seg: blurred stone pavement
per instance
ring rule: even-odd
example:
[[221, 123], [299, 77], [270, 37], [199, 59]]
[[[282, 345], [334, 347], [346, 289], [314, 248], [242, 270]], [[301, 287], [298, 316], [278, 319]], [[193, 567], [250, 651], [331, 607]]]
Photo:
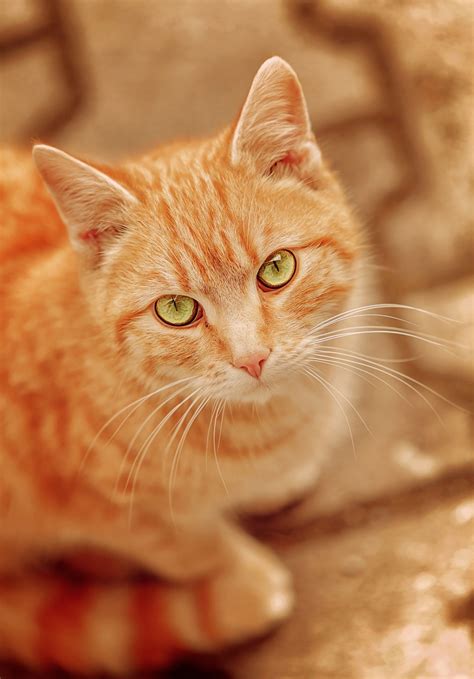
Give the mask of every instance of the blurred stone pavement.
[[[0, 140], [26, 144], [37, 138], [84, 156], [105, 160], [136, 153], [175, 136], [205, 134], [233, 119], [262, 60], [277, 53], [290, 62], [301, 78], [320, 145], [341, 176], [369, 233], [378, 300], [424, 308], [455, 320], [450, 322], [408, 313], [418, 330], [460, 345], [448, 351], [397, 336], [372, 341], [366, 352], [404, 363], [388, 364], [408, 376], [424, 398], [392, 377], [384, 376], [391, 387], [371, 378], [364, 380], [357, 407], [371, 432], [348, 412], [355, 439], [355, 452], [347, 442], [334, 453], [313, 496], [280, 515], [253, 523], [250, 528], [272, 545], [293, 572], [298, 596], [295, 614], [276, 634], [250, 647], [152, 676], [171, 679], [465, 679], [473, 676], [472, 628], [474, 615], [473, 483], [474, 474], [471, 420], [474, 368], [472, 347], [474, 304], [472, 216], [473, 159], [472, 110], [473, 5], [464, 0], [62, 0], [0, 0]], [[0, 679], [33, 678], [17, 668], [0, 668]]]

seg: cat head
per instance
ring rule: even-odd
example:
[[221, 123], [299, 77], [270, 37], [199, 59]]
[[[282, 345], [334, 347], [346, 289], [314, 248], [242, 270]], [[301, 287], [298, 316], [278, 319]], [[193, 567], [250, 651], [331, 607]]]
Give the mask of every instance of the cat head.
[[33, 155], [68, 230], [71, 243], [79, 258], [83, 291], [91, 311], [104, 334], [120, 369], [124, 368], [142, 382], [145, 390], [151, 390], [163, 382], [191, 378], [190, 384], [212, 396], [238, 401], [262, 402], [285, 387], [312, 355], [310, 333], [317, 323], [345, 307], [354, 283], [358, 245], [356, 230], [336, 180], [324, 164], [312, 131], [304, 97], [296, 75], [284, 60], [274, 57], [265, 62], [257, 73], [244, 106], [233, 125], [209, 139], [165, 146], [138, 160], [114, 168], [85, 163], [49, 146], [37, 145]]

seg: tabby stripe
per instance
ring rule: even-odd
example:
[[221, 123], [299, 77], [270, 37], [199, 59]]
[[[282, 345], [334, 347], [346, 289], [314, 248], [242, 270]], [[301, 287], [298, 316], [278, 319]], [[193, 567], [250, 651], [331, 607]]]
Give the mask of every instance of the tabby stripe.
[[173, 251], [169, 254], [177, 277], [183, 289], [190, 289], [191, 284], [185, 264], [182, 257], [182, 252], [179, 252], [179, 255]]
[[229, 263], [233, 261], [234, 267], [241, 267], [239, 260], [236, 256], [236, 243], [232, 241], [228, 230], [223, 230], [221, 236], [227, 258]]
[[131, 595], [130, 611], [133, 628], [132, 655], [136, 667], [142, 668], [163, 666], [175, 659], [183, 649], [183, 644], [169, 625], [170, 616], [166, 594], [163, 587], [155, 584], [145, 583], [134, 585]]
[[87, 615], [91, 608], [92, 603], [97, 594], [97, 590], [90, 586], [60, 582], [39, 609], [36, 617], [38, 628], [38, 656], [41, 664], [47, 666], [56, 665], [69, 668], [79, 672], [85, 672], [91, 669], [87, 657], [88, 646], [86, 637], [87, 621]]
[[161, 194], [160, 201], [160, 205], [162, 208], [164, 213], [165, 219], [169, 227], [176, 233], [176, 224], [172, 214], [170, 206], [167, 200]]
[[355, 257], [355, 252], [345, 249], [338, 241], [331, 237], [327, 236], [326, 237], [322, 237], [310, 242], [305, 244], [304, 247], [313, 247], [317, 248], [324, 247], [329, 247], [333, 249], [341, 258], [347, 261], [352, 261]]
[[143, 309], [139, 309], [139, 310], [125, 314], [116, 321], [115, 328], [116, 339], [119, 346], [122, 351], [123, 349], [125, 332], [132, 321], [143, 313]]
[[212, 580], [205, 580], [197, 586], [194, 592], [195, 607], [196, 609], [198, 626], [207, 641], [211, 642], [210, 647], [213, 647], [220, 640], [220, 631], [217, 622], [214, 608], [213, 595]]

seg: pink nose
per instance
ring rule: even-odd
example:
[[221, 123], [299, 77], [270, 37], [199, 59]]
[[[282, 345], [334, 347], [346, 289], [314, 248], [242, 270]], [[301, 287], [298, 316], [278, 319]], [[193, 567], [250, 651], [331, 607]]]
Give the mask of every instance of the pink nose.
[[262, 372], [263, 367], [270, 353], [270, 349], [267, 349], [245, 356], [240, 357], [234, 361], [234, 366], [237, 368], [241, 368], [247, 371], [250, 376], [257, 378], [259, 378]]

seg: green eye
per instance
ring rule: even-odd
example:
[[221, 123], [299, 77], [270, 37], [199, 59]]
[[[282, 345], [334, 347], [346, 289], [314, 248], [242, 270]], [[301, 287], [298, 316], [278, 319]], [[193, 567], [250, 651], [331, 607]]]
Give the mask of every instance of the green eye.
[[258, 281], [266, 288], [277, 289], [286, 285], [292, 278], [296, 269], [296, 260], [294, 255], [288, 250], [279, 250], [274, 253], [263, 263], [258, 272], [257, 277]]
[[197, 317], [200, 310], [199, 304], [191, 297], [179, 295], [164, 295], [155, 302], [155, 311], [160, 320], [169, 325], [176, 326], [185, 326], [191, 324]]

